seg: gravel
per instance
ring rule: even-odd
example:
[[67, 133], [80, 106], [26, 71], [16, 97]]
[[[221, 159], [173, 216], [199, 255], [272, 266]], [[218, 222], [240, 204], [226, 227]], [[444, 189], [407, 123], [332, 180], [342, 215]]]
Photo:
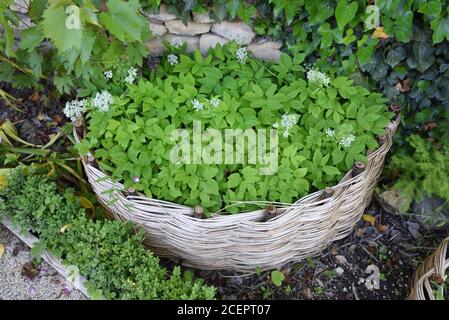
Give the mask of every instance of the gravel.
[[0, 300], [83, 300], [87, 299], [82, 293], [75, 289], [61, 276], [50, 265], [44, 261], [37, 267], [34, 263], [34, 259], [28, 247], [0, 223], [0, 243], [4, 246], [5, 250], [3, 254], [0, 258]]

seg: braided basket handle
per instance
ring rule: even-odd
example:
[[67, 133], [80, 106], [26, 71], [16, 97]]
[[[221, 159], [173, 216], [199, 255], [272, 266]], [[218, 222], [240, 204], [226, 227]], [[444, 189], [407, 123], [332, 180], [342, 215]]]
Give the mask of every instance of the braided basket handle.
[[449, 257], [448, 255], [449, 237], [444, 239], [432, 255], [427, 258], [420, 266], [415, 273], [412, 281], [411, 292], [408, 298], [410, 300], [436, 300], [431, 282], [437, 282], [443, 284], [446, 279], [446, 271], [449, 267]]

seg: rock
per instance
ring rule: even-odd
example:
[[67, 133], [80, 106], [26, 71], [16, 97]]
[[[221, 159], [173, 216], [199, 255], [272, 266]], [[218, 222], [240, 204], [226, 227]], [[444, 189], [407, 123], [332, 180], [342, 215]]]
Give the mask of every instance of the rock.
[[148, 15], [150, 18], [158, 20], [164, 22], [177, 19], [177, 16], [174, 14], [168, 13], [167, 9], [165, 4], [161, 4], [159, 8], [159, 13], [151, 13]]
[[209, 12], [199, 13], [197, 13], [193, 12], [193, 21], [197, 22], [198, 23], [212, 23], [216, 22], [215, 20], [209, 17]]
[[335, 258], [338, 263], [338, 264], [343, 265], [349, 265], [349, 264], [345, 256], [341, 255], [336, 255]]
[[162, 42], [162, 39], [158, 37], [151, 39], [148, 43], [147, 41], [146, 45], [150, 51], [150, 55], [154, 57], [162, 56], [165, 50], [165, 48]]
[[253, 43], [247, 46], [247, 50], [250, 51], [255, 58], [261, 59], [265, 61], [273, 61], [278, 62], [281, 54], [281, 51], [279, 50], [282, 45], [282, 43], [277, 41], [263, 41], [265, 42], [257, 43]]
[[10, 9], [14, 11], [26, 14], [28, 11], [30, 0], [15, 0], [13, 4], [11, 4]]
[[409, 200], [402, 196], [398, 190], [391, 189], [375, 195], [376, 199], [384, 210], [392, 214], [398, 213], [402, 213], [407, 211], [410, 205], [410, 200]]
[[229, 40], [220, 36], [216, 35], [212, 33], [209, 33], [201, 35], [199, 45], [200, 50], [203, 55], [207, 54], [209, 48], [213, 48], [218, 44], [223, 45], [228, 42], [229, 42]]
[[199, 48], [199, 42], [200, 38], [199, 37], [191, 36], [184, 36], [178, 35], [166, 34], [163, 38], [170, 42], [173, 41], [177, 42], [186, 43], [187, 47], [186, 51], [189, 53], [195, 52], [194, 51]]
[[410, 221], [405, 221], [404, 224], [407, 229], [414, 239], [416, 239], [420, 238], [419, 225], [420, 224]]
[[253, 40], [255, 36], [255, 34], [250, 26], [242, 22], [231, 22], [223, 21], [212, 25], [212, 32], [225, 38], [229, 40], [235, 41], [241, 45], [246, 45], [250, 44]]
[[428, 197], [421, 201], [414, 201], [412, 207], [412, 211], [416, 216], [417, 221], [427, 230], [440, 230], [449, 228], [449, 207], [445, 199], [434, 197]]
[[206, 33], [210, 31], [211, 25], [209, 24], [205, 24], [193, 22], [187, 22], [187, 25], [182, 22], [181, 20], [173, 20], [165, 22], [165, 25], [168, 30], [171, 34], [179, 35], [192, 36]]
[[149, 23], [149, 27], [153, 36], [158, 36], [160, 37], [167, 33], [167, 28], [162, 24], [155, 23], [150, 21]]
[[342, 275], [344, 273], [344, 269], [342, 267], [338, 267], [334, 269], [334, 270], [337, 275]]

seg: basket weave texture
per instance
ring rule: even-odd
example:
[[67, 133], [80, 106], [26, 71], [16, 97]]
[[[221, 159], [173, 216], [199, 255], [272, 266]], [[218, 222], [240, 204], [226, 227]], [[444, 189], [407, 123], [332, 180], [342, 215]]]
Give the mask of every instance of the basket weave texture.
[[[385, 158], [392, 144], [392, 139], [399, 123], [399, 116], [386, 129], [385, 142], [376, 150], [368, 154], [368, 162], [363, 172], [354, 177], [351, 169], [338, 184], [333, 187], [332, 195], [327, 198], [323, 197], [323, 191], [313, 192], [290, 205], [277, 207], [277, 215], [265, 222], [265, 210], [260, 210], [230, 215], [213, 214], [209, 219], [195, 218], [193, 208], [160, 200], [147, 198], [143, 195], [129, 195], [121, 183], [114, 182], [94, 164], [92, 153], [82, 158], [86, 175], [99, 201], [119, 220], [128, 220], [142, 227], [145, 233], [144, 244], [159, 256], [173, 258], [183, 265], [204, 270], [229, 270], [241, 272], [252, 272], [277, 268], [289, 262], [296, 261], [318, 254], [332, 242], [346, 237], [352, 230], [371, 200], [372, 194], [382, 169]], [[78, 133], [74, 129], [75, 139], [79, 139]]]
[[442, 241], [442, 242], [432, 255], [427, 258], [419, 267], [416, 271], [413, 277], [410, 295], [409, 294], [408, 300], [436, 300], [432, 286], [431, 281], [441, 282], [446, 280], [446, 271], [449, 267], [449, 254], [448, 256], [449, 237]]

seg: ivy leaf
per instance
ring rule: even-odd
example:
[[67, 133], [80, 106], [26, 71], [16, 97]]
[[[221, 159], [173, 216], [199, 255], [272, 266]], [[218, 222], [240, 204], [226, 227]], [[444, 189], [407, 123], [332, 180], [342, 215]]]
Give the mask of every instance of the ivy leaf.
[[403, 14], [404, 15], [399, 15], [396, 20], [395, 29], [395, 34], [397, 39], [402, 42], [407, 43], [411, 40], [413, 33], [413, 13], [412, 11], [408, 11]]
[[442, 6], [440, 1], [430, 1], [426, 2], [423, 2], [419, 3], [419, 7], [418, 12], [419, 12], [431, 17], [435, 17], [439, 16], [441, 12]]
[[340, 0], [337, 5], [335, 11], [335, 16], [339, 30], [343, 30], [346, 25], [353, 20], [356, 15], [358, 8], [358, 4], [357, 2], [353, 2], [348, 5], [346, 0]]
[[430, 42], [423, 41], [421, 42], [414, 42], [413, 47], [413, 54], [408, 57], [407, 62], [410, 68], [416, 69], [420, 71], [420, 72], [424, 72], [433, 64], [435, 60], [434, 49]]
[[406, 51], [404, 47], [402, 46], [397, 46], [389, 51], [385, 60], [389, 65], [393, 68], [402, 61], [406, 58]]
[[43, 19], [42, 23], [44, 35], [52, 41], [56, 47], [61, 53], [73, 48], [80, 49], [82, 45], [82, 40], [83, 36], [82, 31], [82, 25], [80, 25], [80, 29], [68, 29], [66, 25], [68, 17], [62, 7], [52, 8], [54, 7], [50, 7], [45, 10], [43, 15]]
[[441, 42], [445, 39], [449, 40], [449, 19], [445, 18], [438, 18], [440, 19], [436, 19], [431, 22], [431, 28], [434, 30], [432, 38], [434, 44]]

